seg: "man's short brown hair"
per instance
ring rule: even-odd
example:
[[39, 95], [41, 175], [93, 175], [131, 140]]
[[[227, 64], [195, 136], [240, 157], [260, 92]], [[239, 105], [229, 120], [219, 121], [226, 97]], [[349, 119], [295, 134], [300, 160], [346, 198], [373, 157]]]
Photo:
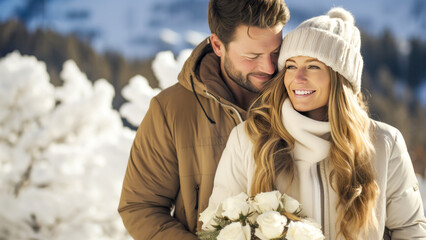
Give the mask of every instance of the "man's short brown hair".
[[250, 28], [252, 26], [262, 28], [267, 28], [276, 26], [277, 24], [281, 24], [285, 25], [288, 21], [290, 17], [290, 14], [287, 6], [283, 0], [210, 0], [208, 10], [208, 22], [211, 33], [215, 33], [226, 47], [233, 39], [236, 28], [241, 25], [245, 25]]

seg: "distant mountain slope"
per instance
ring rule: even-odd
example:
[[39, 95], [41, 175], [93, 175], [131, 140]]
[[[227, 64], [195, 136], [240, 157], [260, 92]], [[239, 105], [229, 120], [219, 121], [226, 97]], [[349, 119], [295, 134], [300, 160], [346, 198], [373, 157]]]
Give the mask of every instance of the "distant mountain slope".
[[[101, 51], [111, 49], [131, 58], [145, 58], [163, 50], [171, 50], [176, 53], [185, 48], [191, 48], [209, 34], [207, 19], [207, 10], [208, 0], [124, 0], [120, 1], [110, 0], [0, 0], [0, 20], [4, 21], [11, 18], [18, 18], [25, 22], [30, 29], [41, 27], [48, 28], [63, 33], [76, 32], [80, 38], [89, 41], [96, 50]], [[285, 31], [291, 30], [306, 18], [325, 13], [331, 6], [342, 6], [353, 12], [356, 18], [358, 26], [373, 35], [382, 33], [384, 29], [389, 28], [394, 35], [401, 40], [405, 40], [414, 36], [426, 40], [426, 0], [377, 0], [373, 1], [369, 0], [348, 1], [338, 0], [306, 0], [300, 1], [290, 0], [286, 2], [291, 10], [291, 19]]]

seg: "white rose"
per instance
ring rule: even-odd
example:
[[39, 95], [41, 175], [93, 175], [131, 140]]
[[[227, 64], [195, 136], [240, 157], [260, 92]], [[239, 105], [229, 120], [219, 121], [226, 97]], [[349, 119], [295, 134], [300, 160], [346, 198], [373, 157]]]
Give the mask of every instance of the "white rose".
[[237, 195], [226, 199], [222, 202], [220, 206], [221, 210], [221, 214], [223, 217], [227, 217], [232, 220], [236, 220], [239, 219], [240, 214], [245, 215], [249, 214], [250, 207], [247, 201], [248, 197], [249, 196], [245, 193], [241, 193]]
[[284, 206], [284, 211], [291, 213], [295, 213], [300, 207], [300, 203], [298, 201], [291, 197], [285, 194], [284, 193], [282, 198]]
[[217, 237], [217, 240], [250, 240], [251, 236], [251, 230], [249, 225], [244, 226], [239, 222], [233, 222], [222, 229]]
[[206, 231], [214, 230], [216, 229], [212, 226], [216, 224], [217, 224], [215, 220], [214, 219], [216, 215], [216, 210], [214, 207], [210, 206], [209, 207], [205, 209], [202, 213], [200, 213], [199, 221], [203, 222], [202, 226], [202, 230], [208, 230]]
[[254, 198], [252, 202], [251, 201], [252, 206], [257, 212], [262, 213], [269, 211], [275, 211], [279, 208], [277, 207], [282, 207], [281, 197], [281, 193], [278, 191], [273, 191], [269, 192], [266, 192], [257, 194]]
[[255, 235], [262, 240], [277, 238], [281, 237], [284, 230], [284, 228], [287, 222], [287, 218], [279, 213], [275, 211], [270, 211], [262, 214], [258, 216], [257, 221], [259, 225], [259, 226], [255, 231]]
[[313, 224], [301, 221], [297, 221], [299, 222], [290, 222], [287, 232], [286, 237], [286, 239], [291, 240], [321, 240], [325, 239], [325, 238], [321, 230], [313, 225]]
[[305, 218], [301, 220], [304, 223], [309, 224], [316, 228], [321, 229], [321, 225], [314, 220], [315, 219], [309, 218]]

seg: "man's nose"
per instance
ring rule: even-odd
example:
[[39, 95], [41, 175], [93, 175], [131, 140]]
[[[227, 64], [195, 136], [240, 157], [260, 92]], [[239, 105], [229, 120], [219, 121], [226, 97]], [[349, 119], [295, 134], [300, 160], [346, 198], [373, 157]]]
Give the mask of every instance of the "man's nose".
[[267, 74], [271, 75], [275, 73], [276, 69], [276, 61], [270, 56], [265, 56], [259, 64], [259, 71], [260, 71]]

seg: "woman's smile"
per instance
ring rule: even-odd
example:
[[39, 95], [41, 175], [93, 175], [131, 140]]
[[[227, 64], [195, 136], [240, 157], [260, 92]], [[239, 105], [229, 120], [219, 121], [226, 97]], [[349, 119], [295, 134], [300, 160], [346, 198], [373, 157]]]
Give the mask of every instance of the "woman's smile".
[[293, 90], [294, 95], [297, 97], [305, 97], [310, 96], [316, 92], [315, 90]]

